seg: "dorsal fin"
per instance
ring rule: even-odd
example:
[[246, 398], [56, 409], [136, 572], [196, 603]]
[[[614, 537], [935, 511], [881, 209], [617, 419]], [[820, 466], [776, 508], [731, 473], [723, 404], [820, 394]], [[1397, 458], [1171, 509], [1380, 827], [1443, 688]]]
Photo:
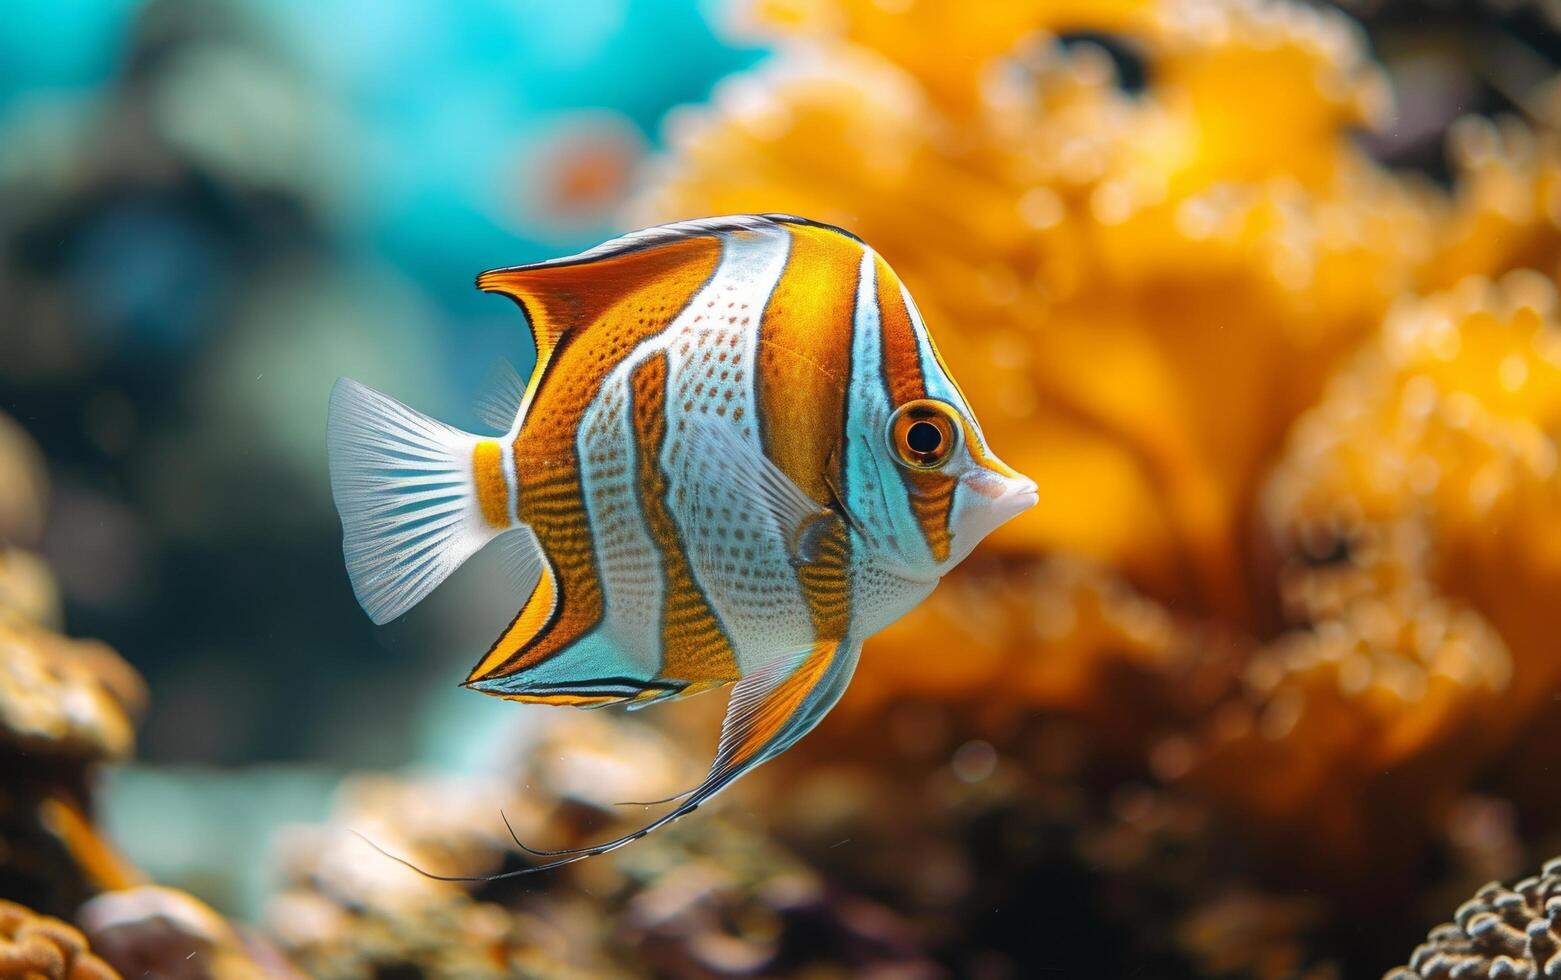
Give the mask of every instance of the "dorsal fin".
[[566, 331], [588, 324], [620, 294], [662, 271], [669, 264], [676, 265], [676, 249], [680, 244], [733, 232], [783, 224], [809, 225], [824, 228], [855, 239], [853, 234], [838, 228], [788, 214], [729, 215], [681, 221], [631, 232], [577, 254], [519, 266], [499, 268], [484, 272], [477, 277], [478, 289], [507, 295], [520, 304], [530, 318], [541, 362], [543, 350], [550, 351]]
[[810, 223], [791, 215], [736, 215], [683, 221], [632, 232], [577, 254], [535, 263], [486, 271], [476, 277], [479, 290], [507, 295], [518, 304], [531, 322], [537, 362], [528, 384], [521, 411], [527, 410], [556, 348], [567, 333], [589, 326], [629, 293], [652, 280], [675, 274], [681, 268], [700, 267], [715, 239], [726, 233], [788, 223]]

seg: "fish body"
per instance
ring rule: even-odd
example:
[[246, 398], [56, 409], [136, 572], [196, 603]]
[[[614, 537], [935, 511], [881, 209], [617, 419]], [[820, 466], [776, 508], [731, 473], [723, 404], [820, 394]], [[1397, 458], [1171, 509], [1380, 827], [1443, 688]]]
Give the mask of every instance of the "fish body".
[[490, 406], [505, 435], [487, 438], [454, 430], [344, 378], [333, 394], [329, 431], [333, 488], [343, 519], [348, 567], [358, 598], [378, 623], [404, 613], [472, 553], [501, 534], [517, 540], [534, 583], [517, 616], [465, 679], [473, 689], [514, 700], [590, 706], [626, 702], [633, 707], [735, 683], [718, 757], [705, 783], [663, 821], [685, 813], [748, 769], [778, 754], [812, 728], [846, 689], [863, 641], [908, 611], [991, 530], [1036, 503], [1036, 486], [993, 456], [966, 401], [944, 365], [906, 288], [879, 254], [845, 231], [783, 214], [686, 221], [630, 234], [576, 256], [484, 273], [478, 287], [514, 298], [531, 320], [538, 356], [530, 381]]

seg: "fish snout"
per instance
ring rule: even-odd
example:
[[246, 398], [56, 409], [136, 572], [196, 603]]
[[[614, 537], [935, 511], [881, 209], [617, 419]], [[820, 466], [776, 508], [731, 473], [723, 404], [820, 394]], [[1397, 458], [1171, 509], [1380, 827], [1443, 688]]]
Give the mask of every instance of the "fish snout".
[[1000, 520], [1006, 521], [1036, 506], [1039, 502], [1038, 485], [1032, 480], [1016, 473], [1016, 478], [1007, 479], [1003, 490], [994, 502], [994, 508], [999, 512]]
[[984, 505], [992, 514], [997, 523], [1001, 523], [1037, 505], [1039, 500], [1038, 487], [1034, 481], [1004, 466], [1005, 472], [992, 467], [980, 467], [970, 472], [965, 480], [968, 487], [986, 501]]

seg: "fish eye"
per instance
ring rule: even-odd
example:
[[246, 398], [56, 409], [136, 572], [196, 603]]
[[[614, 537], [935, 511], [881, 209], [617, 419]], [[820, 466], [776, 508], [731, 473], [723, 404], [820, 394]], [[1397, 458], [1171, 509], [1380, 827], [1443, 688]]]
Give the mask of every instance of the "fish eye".
[[960, 428], [954, 409], [945, 403], [929, 399], [920, 399], [901, 406], [891, 418], [889, 428], [890, 445], [900, 463], [915, 469], [934, 469], [946, 462], [957, 445]]

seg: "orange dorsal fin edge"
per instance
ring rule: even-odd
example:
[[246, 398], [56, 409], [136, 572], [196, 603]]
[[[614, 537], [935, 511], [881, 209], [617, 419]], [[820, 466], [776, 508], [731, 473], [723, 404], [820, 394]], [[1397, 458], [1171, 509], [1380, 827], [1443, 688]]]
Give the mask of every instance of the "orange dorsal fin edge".
[[559, 347], [568, 335], [589, 329], [632, 295], [639, 294], [647, 284], [692, 274], [692, 269], [713, 267], [712, 254], [720, 249], [720, 241], [713, 233], [667, 235], [613, 251], [604, 246], [570, 258], [522, 266], [490, 270], [477, 276], [478, 289], [507, 296], [518, 304], [530, 322], [537, 358], [522, 401], [522, 418], [532, 402]]
[[[813, 223], [791, 215], [769, 214], [765, 215], [733, 215], [684, 221], [633, 232], [573, 256], [529, 264], [489, 270], [476, 277], [479, 290], [507, 295], [522, 307], [531, 324], [539, 368], [531, 375], [535, 382], [565, 334], [588, 327], [626, 296], [654, 280], [709, 260], [710, 250], [718, 248], [721, 236], [780, 225]], [[846, 234], [829, 226], [818, 226]]]

